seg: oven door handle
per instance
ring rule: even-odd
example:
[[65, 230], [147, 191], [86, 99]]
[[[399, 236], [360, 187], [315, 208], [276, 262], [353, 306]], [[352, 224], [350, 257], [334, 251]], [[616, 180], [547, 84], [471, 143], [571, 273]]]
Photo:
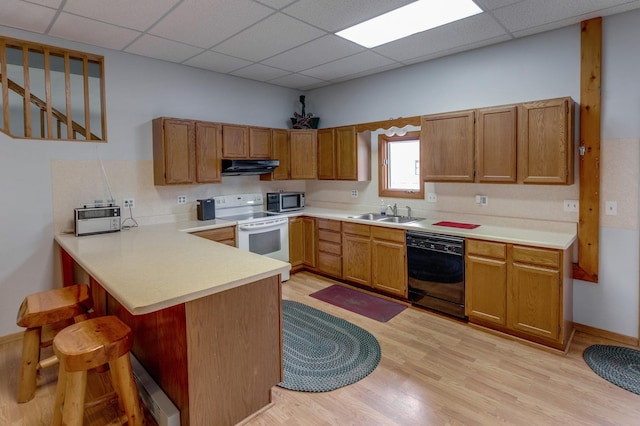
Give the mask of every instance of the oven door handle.
[[238, 229], [241, 230], [246, 231], [259, 230], [276, 227], [280, 227], [289, 221], [286, 219], [278, 219], [276, 220], [270, 221], [253, 224], [238, 225]]

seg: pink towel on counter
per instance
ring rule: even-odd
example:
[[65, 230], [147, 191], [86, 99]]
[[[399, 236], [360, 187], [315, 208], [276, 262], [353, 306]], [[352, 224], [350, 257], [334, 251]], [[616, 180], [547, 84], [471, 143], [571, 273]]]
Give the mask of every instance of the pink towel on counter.
[[480, 226], [481, 225], [475, 224], [464, 223], [454, 222], [445, 221], [442, 221], [435, 223], [432, 225], [441, 226], [469, 229], [474, 229]]

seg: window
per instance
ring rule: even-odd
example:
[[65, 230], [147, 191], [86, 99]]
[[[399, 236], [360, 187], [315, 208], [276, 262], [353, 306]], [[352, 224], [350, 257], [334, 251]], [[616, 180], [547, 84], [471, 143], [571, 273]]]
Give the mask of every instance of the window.
[[100, 56], [7, 38], [0, 37], [0, 130], [13, 137], [24, 138], [106, 141], [106, 126], [104, 84], [104, 58]]
[[419, 199], [424, 198], [424, 185], [422, 180], [420, 164], [420, 132], [414, 131], [401, 136], [388, 136], [383, 133], [378, 136], [379, 163], [379, 196], [406, 198], [414, 198]]

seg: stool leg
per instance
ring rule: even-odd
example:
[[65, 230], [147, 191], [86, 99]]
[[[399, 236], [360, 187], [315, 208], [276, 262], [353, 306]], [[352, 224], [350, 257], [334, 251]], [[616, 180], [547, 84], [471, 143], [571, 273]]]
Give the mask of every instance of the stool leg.
[[37, 368], [40, 358], [40, 350], [41, 328], [29, 328], [25, 330], [23, 337], [23, 345], [21, 367], [20, 375], [18, 385], [18, 393], [17, 400], [20, 404], [29, 401], [34, 398], [36, 386]]
[[87, 371], [71, 372], [65, 372], [66, 378], [66, 388], [64, 397], [63, 424], [66, 426], [82, 426], [83, 424], [85, 395], [87, 383]]
[[114, 361], [109, 363], [113, 386], [125, 411], [128, 421], [128, 426], [143, 426], [143, 419], [138, 394], [133, 375], [128, 352]]
[[66, 386], [67, 381], [66, 378], [66, 372], [63, 366], [61, 364], [59, 368], [57, 387], [56, 385], [56, 395], [55, 402], [53, 410], [52, 422], [52, 426], [62, 426], [62, 414], [63, 406], [65, 398]]

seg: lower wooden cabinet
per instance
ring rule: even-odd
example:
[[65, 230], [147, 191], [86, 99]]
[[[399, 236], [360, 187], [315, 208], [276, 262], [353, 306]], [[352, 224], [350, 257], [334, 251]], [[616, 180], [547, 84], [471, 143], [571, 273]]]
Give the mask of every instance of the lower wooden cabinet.
[[372, 272], [372, 288], [406, 298], [407, 296], [407, 274], [406, 251], [406, 239], [404, 230], [371, 226]]
[[318, 272], [329, 275], [336, 278], [342, 278], [342, 247], [341, 222], [336, 220], [322, 219], [317, 219], [318, 227], [318, 261], [317, 266]]
[[289, 262], [291, 265], [291, 273], [297, 272], [303, 268], [305, 240], [304, 239], [304, 223], [302, 217], [289, 218]]
[[192, 234], [200, 237], [221, 243], [235, 247], [236, 245], [236, 231], [235, 226], [229, 226], [225, 227], [193, 232]]
[[305, 267], [316, 268], [317, 264], [317, 219], [310, 217], [303, 217], [303, 232], [304, 236], [303, 255], [303, 264]]
[[470, 322], [475, 323], [526, 339], [559, 349], [565, 349], [572, 331], [572, 283], [569, 251], [533, 247], [467, 239], [466, 244], [466, 311]]
[[370, 226], [367, 225], [344, 222], [342, 227], [343, 271], [343, 279], [357, 283], [366, 286], [371, 286], [371, 249]]

